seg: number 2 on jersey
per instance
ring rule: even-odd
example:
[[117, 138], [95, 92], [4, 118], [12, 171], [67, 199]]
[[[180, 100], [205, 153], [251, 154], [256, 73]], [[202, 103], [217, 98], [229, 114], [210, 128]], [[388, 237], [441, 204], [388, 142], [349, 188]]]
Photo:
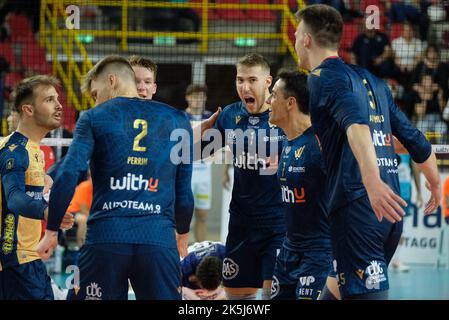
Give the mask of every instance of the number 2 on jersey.
[[133, 125], [134, 129], [139, 129], [140, 127], [142, 128], [140, 133], [135, 137], [133, 145], [133, 151], [144, 152], [146, 151], [146, 147], [142, 146], [139, 145], [140, 141], [146, 136], [148, 132], [148, 128], [147, 121], [146, 121], [142, 119], [136, 119]]

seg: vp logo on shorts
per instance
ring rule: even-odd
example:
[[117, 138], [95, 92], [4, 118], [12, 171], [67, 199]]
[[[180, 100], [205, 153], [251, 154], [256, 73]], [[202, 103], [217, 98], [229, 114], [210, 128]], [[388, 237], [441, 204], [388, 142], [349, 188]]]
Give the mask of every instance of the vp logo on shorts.
[[233, 260], [229, 258], [225, 258], [223, 261], [223, 265], [222, 274], [224, 279], [229, 280], [230, 280], [236, 277], [239, 271], [239, 267]]

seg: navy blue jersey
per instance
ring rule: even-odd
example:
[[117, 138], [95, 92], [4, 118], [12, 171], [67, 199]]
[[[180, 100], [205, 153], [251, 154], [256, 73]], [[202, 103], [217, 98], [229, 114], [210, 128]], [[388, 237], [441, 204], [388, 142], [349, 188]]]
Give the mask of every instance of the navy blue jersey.
[[329, 227], [324, 199], [325, 178], [324, 165], [318, 143], [311, 127], [300, 136], [290, 141], [285, 141], [279, 164], [278, 175], [282, 191], [282, 199], [285, 205], [285, 209], [287, 232], [287, 237], [284, 245], [291, 250], [319, 250], [331, 248]]
[[31, 262], [40, 258], [36, 251], [36, 247], [40, 239], [41, 233], [41, 220], [44, 216], [44, 211], [47, 205], [43, 198], [44, 176], [45, 176], [43, 154], [37, 143], [30, 140], [19, 132], [15, 132], [0, 141], [0, 240], [0, 269]]
[[152, 244], [172, 247], [176, 246], [174, 228], [176, 221], [176, 228], [179, 233], [188, 232], [193, 209], [193, 197], [191, 189], [192, 153], [192, 132], [189, 121], [184, 113], [164, 104], [150, 100], [120, 97], [109, 100], [84, 113], [78, 121], [72, 144], [61, 166], [56, 175], [50, 198], [50, 209], [48, 229], [53, 230], [56, 224], [54, 215], [64, 213], [70, 202], [80, 173], [86, 170], [89, 158], [93, 184], [93, 201], [88, 222], [87, 244], [106, 243]]
[[201, 289], [196, 285], [189, 281], [189, 276], [194, 275], [197, 267], [202, 260], [206, 257], [211, 256], [217, 257], [223, 260], [225, 255], [225, 246], [218, 242], [204, 241], [205, 242], [196, 243], [192, 246], [193, 250], [181, 261], [182, 285], [191, 289]]
[[247, 222], [260, 226], [284, 224], [284, 215], [279, 181], [276, 176], [277, 164], [285, 135], [281, 129], [275, 127], [268, 122], [269, 116], [269, 110], [259, 114], [249, 114], [242, 101], [226, 106], [219, 116], [214, 126], [222, 133], [222, 146], [228, 144], [233, 154], [234, 177], [232, 197], [230, 207], [231, 221], [238, 222], [238, 221]]
[[431, 155], [431, 146], [420, 131], [416, 129], [395, 104], [387, 84], [362, 68], [346, 64], [339, 58], [329, 58], [311, 72], [308, 81], [310, 93], [310, 106], [312, 125], [321, 145], [327, 172], [327, 201], [329, 205], [329, 212], [339, 208], [352, 201], [366, 195], [366, 191], [363, 185], [359, 167], [350, 147], [346, 134], [346, 129], [353, 124], [364, 124], [369, 126], [371, 131], [381, 178], [399, 195], [399, 186], [397, 170], [397, 160], [394, 152], [393, 135], [406, 147], [415, 162], [422, 163]]

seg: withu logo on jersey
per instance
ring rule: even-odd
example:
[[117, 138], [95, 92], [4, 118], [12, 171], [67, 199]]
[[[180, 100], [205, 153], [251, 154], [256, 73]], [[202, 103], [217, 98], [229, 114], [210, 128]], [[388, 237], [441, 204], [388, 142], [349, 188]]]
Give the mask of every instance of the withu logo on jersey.
[[281, 186], [282, 200], [283, 202], [288, 203], [306, 203], [304, 187], [300, 188], [300, 193], [298, 193], [298, 189], [296, 187], [292, 190], [290, 190], [288, 186]]
[[127, 176], [117, 179], [111, 176], [110, 182], [110, 186], [111, 190], [126, 190], [130, 191], [147, 190], [153, 192], [157, 192], [158, 183], [158, 179], [150, 178], [146, 179], [141, 175], [137, 176], [133, 174], [128, 173]]
[[391, 141], [391, 134], [389, 133], [385, 134], [381, 129], [380, 131], [374, 130], [373, 133], [373, 142], [374, 146], [383, 147], [383, 146], [388, 147], [392, 146]]
[[229, 258], [225, 258], [223, 261], [223, 264], [222, 275], [224, 279], [228, 280], [232, 279], [236, 277], [239, 271], [239, 267], [233, 260]]
[[235, 156], [234, 163], [235, 167], [246, 170], [261, 170], [261, 173], [265, 175], [271, 175], [276, 173], [278, 166], [279, 159], [278, 155], [273, 157], [261, 158], [256, 152], [254, 155], [244, 152], [240, 152], [242, 153]]

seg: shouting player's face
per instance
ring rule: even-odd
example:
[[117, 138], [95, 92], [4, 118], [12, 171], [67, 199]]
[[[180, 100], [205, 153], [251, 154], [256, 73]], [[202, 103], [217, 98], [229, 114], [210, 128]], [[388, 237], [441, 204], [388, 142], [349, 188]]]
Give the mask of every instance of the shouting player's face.
[[152, 99], [152, 96], [155, 94], [157, 86], [155, 82], [154, 76], [154, 72], [147, 68], [140, 66], [132, 66], [135, 73], [136, 79], [136, 83], [138, 94], [141, 98], [148, 99]]
[[272, 78], [267, 70], [265, 70], [260, 66], [255, 66], [247, 67], [249, 66], [238, 65], [237, 67], [236, 86], [239, 97], [245, 105], [249, 113], [254, 114], [264, 111], [264, 108], [268, 93], [268, 89], [272, 82]]
[[61, 126], [62, 120], [63, 110], [62, 106], [58, 100], [58, 94], [56, 90], [53, 86], [37, 86], [34, 90], [35, 94], [34, 109], [34, 118], [37, 125], [44, 128], [48, 130], [53, 130]]
[[269, 117], [270, 123], [274, 124], [282, 128], [287, 122], [288, 116], [288, 105], [289, 103], [288, 98], [285, 98], [284, 89], [284, 84], [283, 80], [279, 79], [275, 84], [272, 90], [271, 94], [267, 100], [267, 103], [271, 105], [271, 111]]

